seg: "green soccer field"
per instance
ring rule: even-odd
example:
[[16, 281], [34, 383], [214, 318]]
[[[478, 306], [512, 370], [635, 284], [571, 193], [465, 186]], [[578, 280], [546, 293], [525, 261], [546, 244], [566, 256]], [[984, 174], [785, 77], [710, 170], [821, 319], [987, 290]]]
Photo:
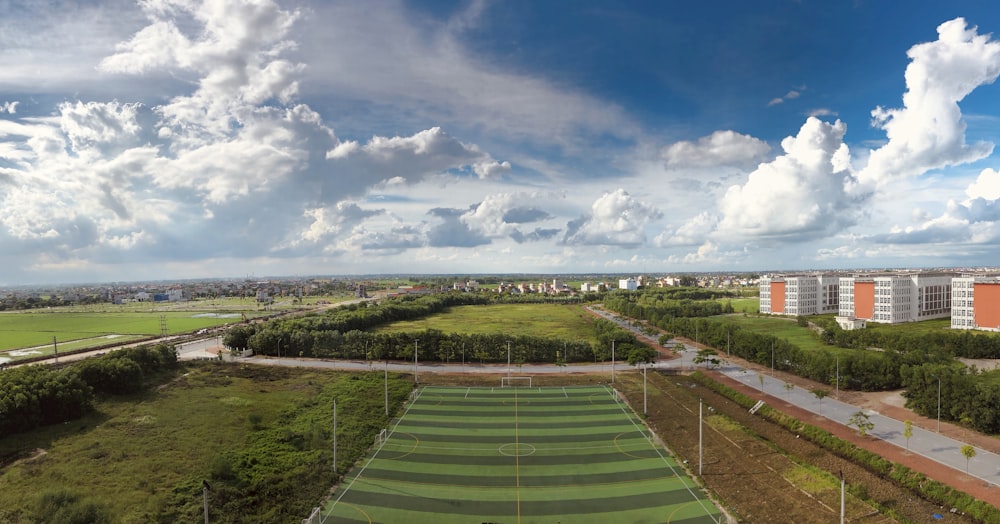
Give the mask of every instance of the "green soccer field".
[[415, 399], [372, 457], [348, 475], [322, 513], [322, 522], [493, 523], [592, 523], [625, 522], [716, 523], [720, 512], [676, 463], [667, 451], [650, 440], [648, 429], [611, 389], [601, 386], [584, 387], [508, 388], [423, 387], [417, 391]]

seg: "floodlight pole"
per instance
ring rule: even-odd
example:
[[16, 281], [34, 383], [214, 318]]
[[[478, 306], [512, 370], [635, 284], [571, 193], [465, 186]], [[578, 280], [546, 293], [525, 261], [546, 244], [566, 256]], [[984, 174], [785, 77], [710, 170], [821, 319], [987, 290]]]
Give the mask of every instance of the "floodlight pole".
[[385, 370], [384, 374], [385, 378], [385, 414], [388, 418], [389, 413], [388, 406], [389, 406], [388, 401], [388, 359], [385, 362]]
[[335, 477], [336, 478], [338, 473], [337, 460], [337, 402], [335, 397], [333, 400], [333, 462]]
[[612, 351], [611, 374], [611, 378], [612, 386], [615, 382], [615, 340], [612, 340]]
[[414, 376], [414, 382], [417, 383], [419, 382], [418, 377], [418, 342], [419, 341], [415, 340], [414, 359], [414, 366], [413, 370]]
[[510, 341], [508, 341], [507, 344], [507, 352], [508, 376], [508, 380], [510, 380], [511, 374], [511, 356]]
[[840, 506], [840, 524], [845, 524], [845, 481], [842, 470], [840, 471], [841, 481]]
[[703, 399], [699, 398], [699, 472], [699, 476], [702, 476], [703, 464], [703, 426], [702, 422], [703, 414], [702, 405], [702, 400]]
[[647, 409], [647, 394], [646, 381], [647, 367], [645, 364], [643, 367], [643, 410], [644, 416], [648, 416]]

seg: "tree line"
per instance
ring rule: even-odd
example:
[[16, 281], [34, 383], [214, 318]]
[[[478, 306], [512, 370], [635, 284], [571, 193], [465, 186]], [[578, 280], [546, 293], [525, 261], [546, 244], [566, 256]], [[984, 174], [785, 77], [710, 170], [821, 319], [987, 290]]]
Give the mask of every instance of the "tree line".
[[472, 294], [444, 294], [419, 297], [398, 297], [375, 304], [364, 303], [297, 318], [274, 319], [264, 323], [245, 324], [231, 327], [223, 338], [223, 344], [229, 348], [253, 350], [257, 355], [380, 360], [413, 360], [415, 351], [418, 360], [449, 363], [453, 362], [506, 363], [509, 350], [511, 362], [520, 363], [564, 363], [609, 361], [612, 357], [612, 340], [616, 348], [616, 359], [634, 362], [647, 361], [655, 358], [655, 351], [637, 341], [634, 334], [606, 320], [596, 319], [591, 323], [594, 342], [525, 335], [499, 333], [487, 334], [446, 333], [432, 329], [415, 332], [373, 333], [366, 330], [397, 321], [418, 319], [458, 305], [483, 305], [496, 303], [491, 297]]
[[145, 378], [150, 374], [177, 365], [177, 354], [175, 348], [165, 343], [154, 346], [144, 346], [116, 351], [103, 356], [89, 359], [60, 368], [43, 365], [24, 366], [0, 371], [0, 437], [31, 430], [43, 426], [78, 419], [92, 410], [95, 394], [124, 394], [138, 392], [146, 385]]

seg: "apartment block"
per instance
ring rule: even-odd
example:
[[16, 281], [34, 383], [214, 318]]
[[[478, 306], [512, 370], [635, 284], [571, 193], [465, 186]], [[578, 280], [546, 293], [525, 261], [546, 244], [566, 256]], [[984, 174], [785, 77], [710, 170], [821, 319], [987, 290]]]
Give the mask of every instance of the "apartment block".
[[793, 316], [805, 316], [826, 313], [835, 313], [839, 311], [839, 280], [837, 276], [825, 274], [808, 275], [765, 276], [759, 280], [760, 302], [760, 311], [764, 313]]
[[839, 308], [838, 315], [846, 319], [860, 319], [873, 322], [891, 324], [926, 320], [951, 316], [952, 309], [952, 279], [957, 275], [949, 273], [890, 273], [846, 276], [839, 279]]
[[956, 329], [973, 329], [991, 331], [1000, 331], [1000, 275], [963, 275], [952, 280], [952, 305], [951, 328]]

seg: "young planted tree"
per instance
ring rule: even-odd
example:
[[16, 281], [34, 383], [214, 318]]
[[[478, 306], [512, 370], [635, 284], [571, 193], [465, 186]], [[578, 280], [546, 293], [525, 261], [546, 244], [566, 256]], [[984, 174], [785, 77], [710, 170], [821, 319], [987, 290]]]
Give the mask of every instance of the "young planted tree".
[[786, 394], [791, 392], [794, 388], [795, 387], [793, 383], [789, 382], [785, 382], [784, 385], [784, 389], [786, 390]]
[[874, 423], [870, 421], [870, 416], [860, 410], [852, 415], [848, 422], [848, 426], [855, 426], [858, 430], [859, 436], [864, 437], [874, 428]]
[[912, 421], [908, 420], [904, 420], [904, 426], [903, 435], [906, 439], [906, 450], [909, 451], [909, 440], [913, 434], [913, 430]]
[[822, 400], [830, 395], [830, 391], [826, 389], [817, 388], [812, 390], [812, 394], [819, 400], [820, 408], [820, 414], [822, 414]]
[[713, 349], [709, 348], [705, 348], [698, 351], [693, 361], [695, 365], [703, 363], [707, 363], [710, 369], [714, 369], [720, 365], [720, 359], [717, 357], [718, 353]]
[[974, 447], [970, 445], [963, 445], [961, 448], [961, 453], [966, 459], [967, 466], [966, 468], [967, 474], [969, 471], [969, 462], [971, 458], [975, 457], [977, 453]]

